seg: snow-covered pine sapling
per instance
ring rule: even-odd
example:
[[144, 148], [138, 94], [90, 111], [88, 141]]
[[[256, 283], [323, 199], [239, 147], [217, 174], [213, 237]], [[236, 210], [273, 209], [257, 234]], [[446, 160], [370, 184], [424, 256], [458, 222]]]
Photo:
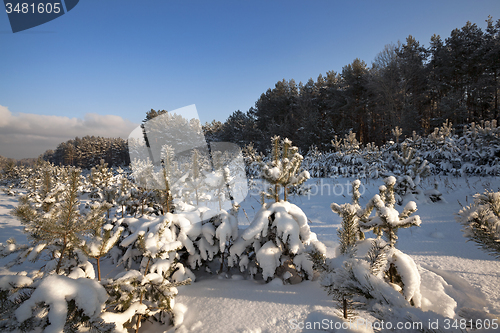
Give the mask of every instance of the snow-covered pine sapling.
[[464, 227], [464, 236], [468, 238], [468, 241], [473, 241], [483, 250], [500, 260], [500, 192], [493, 192], [487, 191], [481, 194], [478, 193], [474, 195], [474, 203], [461, 209], [455, 219]]
[[[164, 323], [173, 320], [175, 326], [180, 323], [184, 311], [182, 306], [174, 307], [174, 298], [177, 293], [177, 286], [189, 284], [194, 277], [191, 271], [178, 262], [179, 256], [177, 251], [186, 246], [190, 249], [194, 249], [193, 243], [186, 234], [190, 229], [191, 225], [189, 221], [171, 213], [158, 218], [144, 217], [138, 219], [123, 220], [122, 224], [128, 227], [119, 245], [128, 249], [121, 260], [130, 268], [134, 251], [140, 261], [140, 271], [131, 269], [118, 275], [114, 280], [106, 285], [111, 297], [111, 303], [118, 312], [105, 314], [103, 318], [107, 321], [116, 322], [118, 326], [131, 322], [136, 315], [136, 332], [139, 328], [141, 321], [144, 317], [154, 316], [159, 321]], [[179, 233], [180, 225], [184, 226]]]
[[[312, 278], [313, 272], [312, 264], [305, 251], [310, 247], [324, 254], [325, 250], [324, 245], [317, 240], [316, 234], [310, 231], [306, 216], [302, 210], [295, 205], [285, 201], [271, 203], [266, 203], [259, 211], [250, 225], [236, 241], [230, 249], [232, 262], [236, 262], [239, 257], [240, 270], [243, 271], [251, 266], [251, 262], [255, 263], [256, 267], [260, 268], [264, 280], [269, 280], [278, 277], [291, 283], [298, 283], [304, 278]], [[251, 275], [255, 275], [255, 271], [250, 271]]]
[[107, 223], [107, 224], [100, 226], [96, 225], [96, 229], [90, 230], [83, 241], [83, 242], [79, 247], [88, 257], [96, 260], [98, 280], [101, 281], [100, 259], [108, 253], [118, 240], [123, 230], [123, 227], [115, 227], [111, 224]]
[[352, 199], [352, 203], [348, 203], [340, 205], [332, 202], [331, 207], [332, 211], [338, 214], [342, 218], [341, 227], [337, 230], [340, 244], [340, 254], [354, 253], [356, 241], [364, 239], [364, 234], [360, 229], [358, 211], [360, 210], [359, 201], [360, 194], [359, 189], [361, 183], [358, 179], [352, 182], [352, 188], [353, 194]]
[[28, 203], [21, 204], [14, 211], [14, 215], [20, 218], [21, 222], [25, 227], [24, 232], [28, 234], [28, 238], [35, 247], [32, 251], [39, 252], [46, 248], [55, 248], [52, 262], [55, 262], [55, 273], [59, 274], [64, 262], [81, 242], [79, 237], [84, 233], [94, 229], [98, 226], [102, 225], [104, 218], [104, 214], [109, 208], [109, 204], [105, 203], [101, 204], [97, 203], [91, 206], [90, 210], [86, 214], [82, 214], [79, 207], [80, 203], [78, 197], [80, 182], [80, 169], [70, 169], [68, 179], [60, 196], [60, 202], [55, 203], [47, 213], [41, 213]]
[[175, 297], [178, 293], [177, 288], [179, 286], [190, 284], [191, 280], [175, 281], [172, 280], [176, 266], [172, 265], [164, 272], [160, 273], [151, 273], [145, 274], [139, 271], [135, 270], [126, 271], [117, 275], [113, 281], [105, 286], [110, 296], [109, 304], [113, 305], [116, 312], [105, 312], [101, 317], [107, 322], [116, 324], [118, 332], [128, 333], [127, 328], [132, 328], [135, 320], [135, 332], [138, 332], [143, 319], [154, 316], [156, 320], [162, 323], [178, 326], [182, 323], [184, 313], [187, 309], [180, 303], [175, 304]]
[[144, 160], [139, 160], [135, 159], [131, 161], [132, 175], [135, 181], [136, 187], [132, 189], [131, 196], [134, 202], [135, 210], [134, 216], [137, 214], [139, 205], [141, 208], [141, 215], [144, 216], [145, 212], [145, 208], [152, 199], [153, 197], [152, 189], [158, 188], [157, 178], [154, 166], [152, 161], [148, 158]]
[[36, 283], [31, 286], [26, 285], [29, 281], [22, 281], [30, 278], [17, 275], [16, 278], [25, 278], [21, 280], [17, 279], [16, 284], [23, 282], [26, 286], [12, 295], [15, 301], [10, 303], [11, 307], [5, 315], [9, 316], [0, 322], [1, 330], [11, 332], [18, 331], [29, 332], [38, 331], [43, 328], [43, 332], [93, 332], [110, 333], [114, 331], [115, 325], [111, 323], [105, 323], [100, 316], [108, 297], [104, 288], [96, 281], [92, 279], [82, 278], [75, 279], [59, 275], [51, 275]]
[[434, 186], [433, 189], [431, 189], [424, 191], [424, 195], [425, 195], [433, 202], [438, 202], [443, 201], [442, 193], [438, 190], [439, 182], [437, 181], [435, 181], [433, 185]]
[[[228, 268], [234, 266], [235, 262], [233, 257], [230, 257], [230, 248], [236, 240], [239, 234], [237, 217], [239, 209], [239, 205], [235, 203], [229, 212], [222, 210], [216, 215], [202, 225], [202, 235], [201, 239], [195, 243], [199, 247], [201, 259], [212, 261], [218, 256], [220, 260], [220, 267], [218, 270], [219, 275], [224, 271], [224, 267]], [[190, 256], [189, 260], [193, 262], [198, 255]], [[194, 268], [193, 263], [190, 267]]]
[[426, 177], [430, 172], [427, 160], [422, 161], [420, 157], [416, 155], [416, 150], [412, 148], [406, 143], [403, 143], [400, 156], [396, 151], [393, 151], [393, 156], [402, 168], [400, 177], [398, 175], [394, 188], [397, 198], [398, 204], [402, 203], [406, 195], [416, 192], [417, 188], [422, 178]]
[[[81, 278], [76, 279], [58, 275], [51, 275], [36, 283], [36, 289], [30, 293], [29, 297], [24, 296], [13, 304], [10, 318], [6, 324], [11, 324], [7, 331], [39, 331], [42, 327], [44, 332], [79, 332], [84, 331], [110, 333], [114, 331], [115, 325], [111, 323], [105, 323], [100, 316], [105, 306], [105, 302], [108, 297], [104, 288], [95, 279]], [[5, 321], [1, 321], [0, 327], [4, 328]]]
[[[387, 240], [390, 247], [394, 247], [397, 241], [397, 230], [401, 228], [408, 228], [412, 226], [420, 226], [421, 222], [419, 215], [412, 215], [417, 209], [416, 203], [412, 201], [408, 203], [400, 214], [394, 207], [395, 206], [394, 193], [394, 186], [396, 182], [395, 177], [391, 176], [384, 179], [386, 185], [380, 187], [380, 195], [376, 195], [370, 200], [365, 209], [361, 212], [359, 224], [363, 231], [375, 230], [380, 232], [377, 234], [383, 233]], [[374, 208], [376, 211], [376, 215], [372, 217], [369, 216]]]
[[254, 147], [253, 143], [251, 143], [242, 148], [242, 152], [245, 164], [245, 168], [246, 174], [249, 180], [260, 177], [261, 172], [260, 167], [261, 169], [261, 164], [263, 157], [262, 153], [257, 153], [257, 151]]
[[28, 182], [28, 186], [26, 195], [20, 198], [20, 202], [25, 203], [30, 203], [41, 212], [48, 212], [54, 203], [58, 202], [60, 193], [62, 189], [58, 181], [57, 173], [60, 173], [59, 178], [65, 179], [66, 170], [61, 170], [49, 164], [47, 164], [40, 170], [35, 171], [31, 176]]
[[96, 166], [91, 168], [91, 171], [89, 175], [89, 180], [91, 184], [92, 188], [90, 195], [91, 198], [98, 199], [104, 199], [103, 196], [104, 195], [103, 191], [109, 188], [113, 175], [111, 171], [102, 158], [100, 164]]
[[360, 147], [360, 143], [359, 142], [356, 138], [356, 133], [355, 133], [350, 129], [348, 134], [345, 134], [343, 141], [342, 147], [343, 151], [346, 155], [357, 154]]
[[[391, 284], [400, 285], [403, 292], [405, 292], [404, 282], [398, 270], [397, 257], [405, 255], [394, 249], [397, 239], [397, 231], [401, 228], [408, 228], [412, 226], [420, 226], [421, 222], [419, 215], [412, 215], [417, 209], [416, 203], [412, 201], [408, 203], [400, 214], [394, 207], [395, 206], [394, 193], [394, 185], [396, 181], [394, 177], [392, 175], [384, 180], [385, 186], [380, 186], [380, 195], [375, 195], [369, 202], [364, 210], [360, 212], [360, 220], [359, 224], [362, 231], [368, 231], [372, 230], [379, 236], [384, 235], [392, 252], [386, 272], [388, 280]], [[374, 208], [376, 212], [376, 216], [369, 216]], [[414, 262], [410, 259], [406, 261]]]
[[331, 144], [333, 147], [334, 152], [341, 152], [342, 139], [338, 139], [338, 137], [339, 136], [335, 135], [333, 140], [331, 140]]
[[399, 139], [402, 134], [402, 129], [397, 126], [393, 129], [392, 128], [392, 133], [394, 136], [396, 140], [396, 145], [399, 145]]
[[187, 188], [193, 195], [194, 192], [195, 205], [199, 207], [200, 201], [204, 199], [203, 195], [204, 183], [204, 175], [202, 172], [202, 165], [200, 153], [197, 149], [193, 149], [191, 157], [191, 162], [190, 166], [189, 175], [186, 179], [185, 183]]
[[120, 177], [120, 181], [116, 194], [116, 202], [121, 208], [122, 218], [126, 217], [125, 216], [125, 212], [126, 208], [130, 202], [130, 196], [131, 198], [130, 190], [132, 186], [126, 177], [122, 175], [121, 179]]
[[163, 214], [171, 212], [173, 208], [172, 203], [172, 192], [170, 188], [170, 183], [171, 183], [174, 170], [174, 159], [175, 153], [173, 147], [169, 145], [163, 145], [161, 151], [161, 161], [162, 169], [161, 173], [162, 177], [162, 182], [161, 180], [162, 189], [158, 191], [158, 195], [160, 203], [163, 208]]
[[297, 186], [305, 182], [310, 176], [308, 171], [300, 171], [303, 156], [298, 153], [298, 147], [292, 146], [292, 142], [286, 138], [281, 141], [279, 136], [274, 136], [272, 139], [272, 150], [269, 162], [263, 163], [262, 170], [262, 177], [272, 185], [271, 191], [273, 196], [274, 196], [275, 202], [279, 202], [279, 194], [280, 188], [283, 189], [285, 202], [287, 198], [288, 187]]
[[[341, 227], [337, 230], [340, 246], [339, 245], [340, 254], [350, 257], [354, 256], [356, 249], [356, 245], [358, 241], [364, 239], [364, 234], [360, 229], [358, 211], [360, 210], [359, 201], [360, 196], [359, 189], [361, 183], [358, 179], [352, 182], [352, 189], [353, 193], [352, 198], [352, 203], [348, 203], [340, 205], [332, 202], [331, 207], [332, 211], [338, 214], [342, 218]], [[353, 294], [350, 292], [343, 292], [330, 286], [329, 294], [332, 294], [339, 303], [344, 318], [347, 319], [355, 315], [352, 298]], [[325, 265], [320, 260], [322, 258], [315, 258], [318, 264]]]
[[[211, 156], [212, 156], [213, 170], [205, 173], [205, 183], [207, 191], [214, 194], [211, 196], [213, 200], [218, 202], [218, 209], [223, 210], [223, 202], [228, 199], [231, 199], [230, 186], [234, 184], [235, 178], [231, 176], [231, 171], [227, 165], [230, 160], [227, 152], [223, 153], [220, 151], [212, 151]], [[226, 206], [225, 209], [229, 209]]]

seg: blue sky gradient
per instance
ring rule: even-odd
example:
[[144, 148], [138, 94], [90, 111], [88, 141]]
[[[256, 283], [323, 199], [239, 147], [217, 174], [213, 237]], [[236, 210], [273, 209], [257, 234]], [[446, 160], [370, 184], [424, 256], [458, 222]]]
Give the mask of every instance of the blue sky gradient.
[[132, 124], [138, 124], [150, 108], [171, 110], [195, 103], [202, 122], [225, 119], [236, 110], [247, 111], [266, 90], [283, 78], [304, 82], [330, 70], [338, 71], [358, 57], [369, 65], [386, 44], [404, 41], [410, 34], [426, 46], [434, 32], [445, 39], [454, 28], [461, 28], [468, 20], [485, 28], [488, 15], [500, 18], [500, 0], [408, 1], [254, 1], [82, 0], [74, 9], [61, 17], [45, 24], [16, 34], [12, 34], [6, 13], [0, 13], [0, 106], [8, 109], [12, 118], [24, 113], [83, 119], [87, 113], [120, 116]]

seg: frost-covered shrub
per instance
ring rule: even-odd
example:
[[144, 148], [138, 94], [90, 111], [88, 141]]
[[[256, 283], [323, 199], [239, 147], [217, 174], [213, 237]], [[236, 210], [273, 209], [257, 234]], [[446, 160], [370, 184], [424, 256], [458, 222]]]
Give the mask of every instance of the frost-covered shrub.
[[[386, 178], [384, 181], [386, 185], [380, 187], [380, 194], [374, 196], [363, 210], [359, 211], [361, 230], [366, 231], [373, 230], [379, 237], [384, 235], [391, 247], [395, 246], [397, 239], [397, 230], [401, 228], [408, 228], [412, 226], [420, 226], [421, 222], [419, 215], [411, 216], [417, 209], [416, 203], [413, 201], [408, 202], [401, 213], [394, 209], [395, 205], [394, 186], [396, 182], [395, 178], [391, 176]], [[375, 216], [369, 216], [373, 210], [377, 211]]]
[[270, 184], [269, 195], [274, 198], [276, 202], [278, 202], [280, 189], [282, 189], [284, 193], [284, 200], [287, 200], [288, 189], [291, 187], [297, 186], [305, 182], [310, 176], [308, 171], [300, 171], [303, 156], [298, 153], [298, 147], [292, 146], [292, 142], [286, 138], [280, 142], [280, 137], [275, 135], [272, 139], [272, 149], [270, 159], [262, 164], [262, 178]]
[[[420, 275], [416, 265], [411, 258], [397, 249], [391, 247], [380, 239], [367, 239], [356, 243], [356, 251], [339, 255], [329, 260], [323, 256], [313, 255], [315, 266], [321, 273], [321, 285], [339, 303], [339, 307], [345, 319], [354, 316], [357, 309], [362, 309], [372, 311], [379, 305], [384, 305], [401, 308], [411, 306], [420, 307], [422, 298], [420, 291]], [[392, 279], [387, 272], [395, 269], [399, 272], [396, 277]]]
[[0, 330], [5, 331], [34, 331], [41, 328], [46, 332], [74, 332], [90, 330], [96, 332], [112, 332], [115, 327], [114, 323], [105, 323], [101, 316], [108, 296], [104, 288], [95, 280], [83, 277], [79, 278], [59, 275], [50, 275], [43, 278], [32, 278], [26, 275], [26, 272], [22, 272], [17, 275], [7, 275], [0, 278]]
[[500, 127], [498, 127], [497, 120], [489, 121], [482, 121], [478, 124], [474, 123], [464, 127], [464, 133], [460, 140], [461, 148], [461, 158], [464, 163], [462, 167], [462, 172], [483, 175], [500, 175]]
[[459, 138], [455, 135], [453, 135], [452, 123], [447, 120], [441, 127], [435, 128], [433, 132], [429, 134], [421, 149], [423, 157], [430, 162], [434, 174], [440, 173], [458, 175], [459, 175], [461, 166], [460, 151], [458, 144]]
[[[88, 326], [102, 332], [111, 332], [115, 325], [113, 323], [105, 324], [101, 318], [101, 314], [104, 309], [108, 296], [104, 288], [95, 280], [84, 278], [73, 279], [68, 277], [56, 275], [51, 275], [41, 281], [29, 298], [25, 301], [15, 310], [14, 314], [17, 321], [22, 324], [26, 321], [32, 319], [32, 326], [34, 322], [38, 322], [35, 327], [43, 327], [45, 332], [58, 332], [67, 331], [70, 327], [74, 329], [79, 327]], [[38, 311], [34, 314], [34, 309], [40, 309], [40, 307], [46, 307], [46, 311]]]
[[261, 173], [261, 163], [264, 157], [262, 154], [257, 152], [252, 143], [245, 146], [242, 150], [244, 160], [245, 164], [245, 169], [246, 175], [250, 181], [250, 179], [259, 178]]
[[483, 193], [474, 195], [474, 203], [460, 210], [456, 218], [457, 222], [461, 223], [464, 228], [464, 235], [469, 241], [473, 241], [482, 249], [497, 258], [500, 258], [500, 192], [491, 192], [487, 191]]
[[19, 218], [25, 227], [24, 231], [33, 245], [21, 255], [19, 260], [35, 260], [43, 250], [50, 255], [52, 259], [44, 266], [46, 274], [54, 270], [57, 275], [63, 271], [69, 274], [81, 265], [88, 266], [85, 258], [81, 256], [78, 247], [84, 234], [93, 230], [98, 230], [104, 222], [104, 212], [109, 209], [109, 205], [96, 203], [84, 210], [80, 209], [81, 204], [78, 197], [80, 182], [80, 171], [72, 168], [69, 172], [67, 184], [58, 184], [59, 192], [58, 201], [52, 203], [49, 207], [39, 206], [25, 198], [21, 198], [21, 204], [14, 210], [14, 214]]
[[[395, 182], [395, 177], [389, 177], [385, 179], [386, 186], [380, 187], [380, 195], [376, 195], [370, 200], [365, 208], [359, 206], [359, 180], [353, 182], [353, 198], [352, 203], [340, 205], [332, 202], [331, 209], [342, 217], [342, 224], [338, 232], [340, 244], [338, 254], [335, 258], [329, 259], [317, 252], [308, 253], [316, 268], [321, 271], [321, 284], [338, 303], [345, 319], [354, 316], [356, 307], [364, 307], [368, 309], [375, 304], [384, 304], [390, 306], [404, 307], [410, 304], [417, 307], [421, 307], [420, 280], [420, 275], [414, 262], [411, 258], [394, 247], [397, 239], [396, 232], [398, 228], [420, 224], [420, 218], [416, 216], [410, 217], [416, 210], [416, 203], [410, 202], [401, 214], [394, 209], [395, 201], [393, 190]], [[379, 237], [375, 239], [364, 240], [363, 231], [374, 230]], [[388, 238], [388, 243], [381, 239], [382, 233]], [[374, 208], [376, 212], [375, 216], [370, 216]]]
[[444, 198], [442, 197], [442, 193], [440, 192], [438, 188], [439, 186], [439, 182], [437, 181], [434, 182], [434, 187], [431, 189], [424, 191], [424, 195], [432, 202], [440, 202], [444, 201]]
[[114, 280], [105, 282], [105, 286], [110, 296], [109, 305], [112, 306], [114, 311], [109, 311], [102, 314], [104, 321], [115, 324], [117, 332], [127, 333], [127, 327], [132, 327], [135, 323], [136, 331], [140, 328], [142, 320], [153, 316], [158, 322], [170, 324], [177, 326], [181, 324], [183, 320], [183, 315], [186, 309], [183, 305], [175, 303], [175, 297], [178, 292], [177, 287], [183, 285], [189, 284], [192, 280], [188, 279], [181, 281], [173, 281], [173, 271], [177, 268], [176, 265], [171, 265], [166, 271], [158, 273], [156, 272], [149, 272], [147, 266], [144, 272], [133, 270], [126, 271], [117, 275]]
[[360, 219], [358, 213], [361, 209], [359, 202], [360, 193], [359, 192], [359, 188], [361, 183], [359, 180], [355, 180], [352, 184], [352, 203], [348, 203], [340, 205], [332, 202], [331, 207], [332, 211], [338, 214], [342, 218], [341, 227], [337, 230], [340, 244], [340, 252], [343, 254], [349, 253], [354, 250], [355, 245], [358, 240], [364, 239], [364, 234], [361, 230], [359, 225]]
[[311, 279], [314, 273], [312, 263], [305, 252], [309, 248], [313, 248], [321, 253], [325, 252], [324, 245], [317, 240], [316, 234], [310, 231], [306, 216], [300, 208], [288, 202], [281, 201], [273, 203], [264, 204], [250, 225], [240, 236], [231, 247], [229, 261], [233, 264], [239, 262], [239, 266], [242, 272], [248, 270], [251, 275], [261, 272], [264, 279], [268, 281], [276, 277], [291, 283], [299, 283], [303, 278]]
[[89, 197], [100, 201], [103, 200], [113, 204], [114, 194], [114, 188], [111, 186], [113, 175], [112, 171], [107, 167], [107, 163], [101, 160], [99, 165], [91, 168], [90, 173], [88, 177], [89, 182], [91, 186], [91, 191]]
[[393, 152], [393, 156], [401, 168], [400, 173], [397, 177], [394, 186], [394, 191], [398, 204], [402, 204], [405, 198], [411, 195], [419, 195], [421, 191], [417, 187], [420, 183], [422, 179], [430, 174], [429, 168], [427, 160], [422, 161], [420, 157], [416, 155], [416, 150], [410, 147], [407, 143], [403, 143], [401, 150], [401, 155], [394, 151]]

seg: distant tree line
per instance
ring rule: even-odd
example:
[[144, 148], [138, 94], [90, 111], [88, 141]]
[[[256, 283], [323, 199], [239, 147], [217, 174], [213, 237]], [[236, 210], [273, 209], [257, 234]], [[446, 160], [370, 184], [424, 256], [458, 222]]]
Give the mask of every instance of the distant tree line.
[[464, 124], [490, 119], [499, 119], [500, 65], [500, 20], [494, 22], [490, 16], [485, 32], [470, 22], [460, 29], [453, 30], [450, 36], [443, 41], [440, 36], [432, 35], [429, 47], [425, 48], [410, 35], [404, 43], [387, 45], [376, 57], [371, 67], [358, 58], [344, 67], [340, 73], [330, 71], [314, 80], [297, 84], [294, 79], [278, 81], [273, 89], [268, 89], [247, 112], [236, 111], [224, 122], [214, 121], [203, 126], [208, 141], [229, 141], [244, 145], [253, 142], [260, 151], [268, 148], [271, 136], [278, 135], [289, 138], [304, 151], [314, 144], [321, 150], [330, 150], [331, 140], [337, 135], [340, 139], [351, 130], [358, 135], [357, 139], [362, 143], [374, 142], [379, 145], [394, 137], [390, 131], [397, 126], [403, 129], [403, 137], [411, 135], [413, 131], [425, 136], [448, 119], [460, 130]]
[[130, 162], [128, 150], [127, 141], [121, 138], [107, 138], [91, 136], [84, 136], [86, 137], [72, 139], [59, 144], [55, 150], [48, 150], [42, 155], [42, 159], [57, 165], [69, 165], [89, 169], [97, 165], [103, 160], [110, 166], [128, 165]]

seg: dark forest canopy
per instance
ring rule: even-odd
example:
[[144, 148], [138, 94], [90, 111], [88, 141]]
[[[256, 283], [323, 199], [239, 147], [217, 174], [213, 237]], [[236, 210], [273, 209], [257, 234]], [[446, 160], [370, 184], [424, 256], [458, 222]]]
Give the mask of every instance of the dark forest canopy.
[[460, 29], [453, 30], [450, 36], [443, 41], [439, 35], [431, 36], [430, 46], [425, 48], [410, 35], [404, 43], [387, 45], [376, 57], [370, 68], [364, 61], [357, 59], [342, 68], [340, 73], [330, 71], [314, 80], [297, 84], [294, 79], [278, 81], [274, 87], [263, 93], [252, 108], [246, 112], [236, 111], [224, 123], [215, 121], [205, 124], [204, 129], [208, 140], [232, 141], [243, 145], [253, 141], [260, 150], [266, 148], [272, 135], [287, 137], [305, 151], [312, 144], [323, 150], [331, 149], [330, 141], [336, 135], [342, 137], [352, 129], [362, 143], [374, 142], [380, 144], [391, 138], [391, 130], [397, 126], [403, 129], [403, 136], [411, 135], [414, 130], [419, 134], [427, 134], [448, 119], [458, 128], [467, 123], [490, 119], [499, 119], [500, 65], [500, 19], [496, 22], [490, 17], [485, 31], [469, 21]]
[[[279, 81], [259, 97], [254, 106], [245, 112], [239, 110], [230, 115], [225, 122], [215, 121], [202, 125], [207, 142], [216, 141], [234, 142], [242, 146], [253, 143], [258, 150], [266, 150], [273, 135], [290, 138], [304, 152], [313, 144], [321, 150], [331, 150], [331, 141], [335, 136], [342, 137], [351, 130], [357, 134], [357, 139], [364, 144], [373, 142], [379, 145], [394, 137], [391, 132], [396, 126], [403, 129], [403, 137], [412, 135], [413, 131], [425, 136], [448, 119], [458, 131], [466, 124], [483, 120], [500, 119], [499, 105], [500, 81], [500, 20], [494, 21], [490, 16], [484, 31], [475, 24], [468, 22], [461, 28], [453, 30], [450, 36], [443, 41], [439, 35], [431, 36], [429, 48], [424, 47], [410, 35], [404, 43], [386, 45], [376, 57], [370, 67], [362, 60], [356, 59], [342, 68], [341, 72], [329, 71], [305, 83], [298, 83], [293, 79]], [[68, 164], [86, 168], [97, 164], [102, 158], [110, 165], [128, 164], [128, 148], [125, 140], [88, 137], [62, 142], [55, 151], [47, 151], [42, 158], [57, 164]], [[152, 109], [146, 113], [144, 122], [168, 111]]]

